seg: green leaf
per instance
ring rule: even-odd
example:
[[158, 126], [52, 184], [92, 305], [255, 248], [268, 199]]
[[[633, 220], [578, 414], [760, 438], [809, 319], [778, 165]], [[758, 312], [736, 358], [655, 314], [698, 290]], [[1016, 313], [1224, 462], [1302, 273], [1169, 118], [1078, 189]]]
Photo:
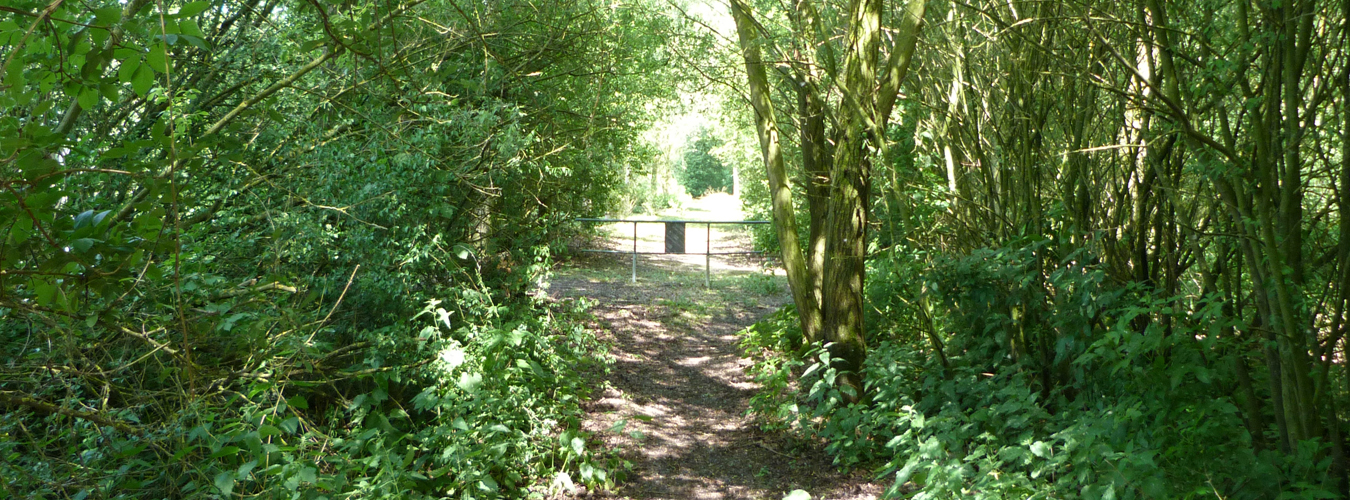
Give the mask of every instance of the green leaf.
[[187, 446], [182, 448], [181, 448], [171, 456], [171, 460], [169, 461], [175, 462], [181, 460], [188, 454], [194, 452], [199, 448], [196, 446]]
[[153, 81], [153, 72], [144, 65], [140, 65], [136, 70], [131, 80], [132, 88], [139, 96], [144, 97], [152, 87]]
[[306, 399], [301, 395], [297, 395], [287, 400], [287, 404], [291, 407], [302, 410], [308, 409], [308, 404]]
[[141, 65], [141, 60], [138, 52], [136, 58], [130, 58], [120, 61], [118, 69], [118, 77], [120, 82], [125, 83], [131, 83]]
[[573, 437], [570, 442], [570, 449], [578, 456], [582, 456], [584, 453], [585, 443], [583, 439], [579, 437]]
[[196, 21], [191, 19], [186, 19], [179, 22], [180, 29], [183, 35], [194, 36], [203, 39], [207, 38], [205, 34], [201, 29]]
[[14, 57], [10, 62], [8, 68], [6, 68], [7, 74], [6, 83], [10, 84], [12, 89], [22, 89], [26, 84], [23, 71], [25, 67], [24, 62], [26, 58], [20, 57]]
[[86, 110], [91, 110], [95, 108], [99, 102], [100, 97], [97, 88], [89, 87], [85, 86], [79, 93], [77, 101], [81, 107]]
[[61, 166], [57, 161], [42, 154], [34, 150], [30, 150], [29, 154], [23, 154], [16, 162], [23, 173], [25, 179], [34, 179], [37, 177], [51, 173], [57, 170]]
[[206, 10], [210, 7], [210, 2], [206, 1], [197, 1], [186, 4], [180, 8], [178, 12], [171, 16], [181, 18], [195, 16]]
[[467, 372], [461, 374], [457, 383], [458, 387], [466, 392], [473, 393], [482, 385], [482, 377], [479, 373], [473, 372]]
[[1037, 457], [1044, 458], [1048, 457], [1052, 451], [1052, 447], [1048, 444], [1042, 441], [1035, 441], [1030, 448], [1031, 452]]
[[95, 18], [100, 25], [105, 26], [110, 26], [121, 20], [122, 12], [122, 8], [115, 6], [103, 7], [95, 10]]
[[324, 46], [326, 39], [319, 39], [308, 41], [301, 44], [300, 51], [303, 52], [309, 52], [317, 48]]
[[456, 256], [458, 258], [462, 260], [469, 258], [472, 254], [472, 249], [467, 245], [462, 243], [458, 243], [453, 246], [452, 250]]
[[196, 36], [190, 35], [178, 35], [178, 37], [186, 41], [191, 45], [200, 49], [205, 50], [209, 50], [209, 46], [204, 39]]
[[246, 479], [251, 471], [257, 466], [258, 462], [257, 460], [252, 460], [240, 466], [236, 473], [236, 478], [240, 480]]
[[72, 97], [77, 97], [79, 92], [83, 88], [80, 83], [72, 79], [63, 79], [62, 84], [62, 89], [65, 95]]
[[167, 73], [169, 70], [169, 59], [166, 52], [165, 44], [159, 43], [155, 43], [146, 56], [145, 61], [146, 65], [161, 73]]
[[543, 378], [548, 378], [548, 372], [546, 372], [540, 364], [533, 360], [528, 361], [531, 370], [532, 370], [536, 377]]
[[87, 226], [91, 226], [95, 212], [92, 210], [87, 210], [80, 213], [74, 218], [73, 225], [73, 229], [77, 230]]
[[494, 493], [498, 491], [499, 487], [495, 480], [488, 476], [484, 476], [478, 483], [478, 488], [483, 491], [491, 493]]
[[241, 448], [234, 446], [225, 446], [218, 451], [211, 454], [209, 458], [220, 458], [229, 456], [233, 456], [238, 454]]
[[279, 426], [281, 429], [290, 434], [294, 434], [297, 432], [298, 428], [299, 421], [297, 417], [290, 417], [281, 422]]
[[98, 85], [98, 90], [103, 97], [111, 102], [118, 102], [120, 95], [120, 89], [118, 85], [106, 83]]
[[798, 377], [800, 378], [804, 378], [808, 377], [819, 369], [823, 366], [826, 366], [822, 363], [813, 363]]
[[81, 254], [84, 253], [93, 247], [93, 243], [98, 243], [97, 239], [89, 238], [81, 238], [74, 241], [70, 242], [70, 246]]
[[221, 472], [215, 476], [214, 484], [219, 491], [222, 497], [230, 497], [235, 483], [235, 475], [231, 472]]
[[10, 228], [10, 238], [12, 244], [19, 244], [29, 239], [33, 233], [33, 223], [31, 218], [27, 216], [17, 217], [14, 225]]
[[77, 253], [84, 253], [93, 247], [93, 243], [98, 243], [97, 239], [89, 238], [81, 238], [69, 243], [71, 248], [76, 249]]
[[139, 61], [142, 57], [142, 53], [139, 49], [123, 48], [117, 48], [113, 50], [113, 59], [120, 63], [125, 63], [129, 61]]
[[91, 223], [95, 228], [101, 225], [103, 221], [107, 220], [107, 216], [111, 214], [111, 210], [106, 210], [95, 213], [92, 217]]
[[258, 428], [259, 437], [265, 439], [274, 436], [282, 434], [282, 430], [275, 426], [264, 424]]

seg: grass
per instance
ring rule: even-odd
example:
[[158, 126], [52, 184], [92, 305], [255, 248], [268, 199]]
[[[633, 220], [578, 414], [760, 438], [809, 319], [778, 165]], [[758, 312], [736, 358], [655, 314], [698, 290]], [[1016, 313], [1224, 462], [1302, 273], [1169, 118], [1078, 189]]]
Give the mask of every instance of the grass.
[[767, 300], [771, 302], [785, 294], [788, 289], [785, 275], [739, 269], [723, 270], [714, 269], [711, 275], [711, 288], [705, 287], [704, 266], [640, 257], [637, 270], [638, 284], [631, 284], [631, 262], [628, 256], [609, 254], [581, 254], [561, 263], [555, 270], [555, 274], [592, 283], [616, 286], [635, 286], [647, 288], [651, 293], [651, 303], [702, 316], [708, 314], [709, 308], [718, 304], [736, 303], [752, 306]]
[[[706, 286], [703, 256], [697, 255], [676, 259], [654, 256], [639, 256], [636, 274], [639, 282], [631, 284], [633, 270], [629, 255], [583, 253], [564, 263], [555, 270], [557, 274], [597, 284], [645, 287], [648, 302], [668, 308], [680, 315], [690, 315], [696, 318], [706, 317], [720, 304], [739, 304], [752, 308], [764, 303], [782, 304], [787, 288], [785, 276], [753, 270], [749, 265], [727, 270], [725, 257], [713, 257], [714, 265], [710, 277], [711, 287]], [[739, 198], [722, 194], [695, 199], [681, 207], [651, 215], [625, 216], [634, 219], [649, 219], [738, 220], [742, 218]], [[627, 252], [633, 247], [633, 223], [610, 223], [598, 227], [604, 239], [591, 244]], [[713, 251], [728, 251], [728, 247], [750, 241], [749, 226], [713, 225]], [[659, 252], [664, 250], [665, 228], [662, 224], [639, 223], [637, 227], [637, 247], [640, 252]], [[702, 252], [707, 244], [708, 232], [702, 225], [686, 226], [686, 248], [692, 252]]]

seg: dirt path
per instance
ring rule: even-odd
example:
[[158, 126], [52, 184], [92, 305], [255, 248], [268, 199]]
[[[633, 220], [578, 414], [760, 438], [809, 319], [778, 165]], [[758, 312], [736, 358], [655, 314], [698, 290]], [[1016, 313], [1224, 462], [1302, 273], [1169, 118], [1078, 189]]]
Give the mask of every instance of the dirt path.
[[[614, 361], [604, 387], [588, 406], [587, 428], [634, 465], [627, 481], [611, 494], [626, 499], [779, 499], [794, 489], [804, 489], [818, 499], [875, 499], [882, 488], [868, 483], [866, 474], [842, 475], [835, 471], [827, 455], [777, 434], [761, 432], [745, 414], [756, 386], [744, 371], [750, 362], [739, 355], [736, 332], [782, 306], [789, 299], [781, 279], [725, 263], [714, 271], [714, 290], [704, 290], [702, 266], [659, 257], [644, 258], [639, 264], [639, 283], [628, 283], [628, 261], [606, 255], [585, 261], [575, 268], [562, 270], [548, 289], [555, 298], [586, 297], [598, 302], [592, 310], [602, 339], [610, 343]], [[620, 421], [625, 422], [622, 432], [610, 431]]]

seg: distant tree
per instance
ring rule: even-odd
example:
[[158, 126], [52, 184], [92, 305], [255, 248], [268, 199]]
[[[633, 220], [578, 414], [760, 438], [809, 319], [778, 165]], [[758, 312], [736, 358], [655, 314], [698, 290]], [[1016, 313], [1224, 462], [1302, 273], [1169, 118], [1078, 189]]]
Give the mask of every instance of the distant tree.
[[686, 148], [683, 158], [684, 167], [680, 175], [680, 181], [690, 195], [698, 196], [710, 191], [731, 192], [734, 182], [732, 169], [710, 152], [723, 144], [723, 140], [715, 136], [706, 128], [701, 127]]

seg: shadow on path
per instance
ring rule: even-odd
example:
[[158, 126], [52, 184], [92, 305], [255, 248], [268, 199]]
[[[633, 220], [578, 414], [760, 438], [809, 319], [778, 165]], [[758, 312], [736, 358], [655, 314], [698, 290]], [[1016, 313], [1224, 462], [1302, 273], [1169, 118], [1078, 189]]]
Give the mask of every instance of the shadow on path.
[[[553, 280], [548, 292], [556, 299], [587, 297], [598, 302], [592, 310], [602, 339], [610, 343], [613, 363], [605, 386], [587, 406], [586, 430], [594, 432], [635, 466], [615, 495], [626, 498], [697, 499], [779, 499], [792, 489], [804, 489], [818, 499], [874, 499], [882, 489], [869, 483], [865, 474], [842, 475], [836, 471], [825, 453], [792, 445], [785, 436], [759, 431], [745, 413], [757, 387], [744, 371], [751, 363], [739, 355], [737, 332], [785, 304], [789, 299], [781, 277], [754, 276], [755, 271], [715, 271], [713, 290], [704, 290], [702, 266], [656, 257], [639, 262], [639, 283], [628, 283], [627, 261], [611, 258], [586, 259], [585, 268], [561, 271]], [[621, 433], [609, 430], [620, 421], [626, 422]]]

